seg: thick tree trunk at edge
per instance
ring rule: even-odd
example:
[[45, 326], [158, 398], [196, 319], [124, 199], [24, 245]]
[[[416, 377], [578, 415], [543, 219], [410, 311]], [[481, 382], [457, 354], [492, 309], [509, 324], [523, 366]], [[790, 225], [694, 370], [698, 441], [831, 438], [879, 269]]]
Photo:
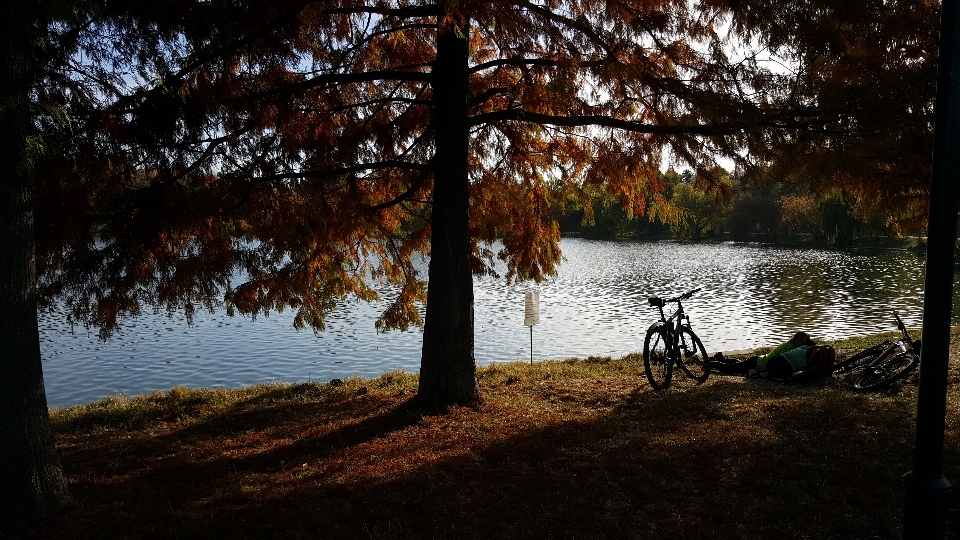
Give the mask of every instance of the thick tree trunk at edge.
[[470, 263], [469, 208], [467, 85], [468, 81], [467, 24], [458, 26], [448, 21], [438, 28], [437, 55], [433, 84], [435, 104], [436, 154], [434, 161], [434, 186], [431, 225], [431, 254], [428, 277], [428, 293], [418, 394], [417, 400], [428, 409], [439, 410], [454, 404], [466, 405], [478, 401], [478, 391], [475, 376], [474, 341], [474, 306], [472, 272]]
[[30, 2], [8, 2], [0, 16], [0, 53], [4, 54], [0, 67], [0, 215], [0, 354], [0, 530], [5, 530], [50, 514], [61, 508], [70, 498], [55, 450], [45, 394], [40, 353], [35, 292], [34, 234], [30, 176], [23, 171], [25, 140], [30, 121], [27, 80], [31, 22], [27, 10]]

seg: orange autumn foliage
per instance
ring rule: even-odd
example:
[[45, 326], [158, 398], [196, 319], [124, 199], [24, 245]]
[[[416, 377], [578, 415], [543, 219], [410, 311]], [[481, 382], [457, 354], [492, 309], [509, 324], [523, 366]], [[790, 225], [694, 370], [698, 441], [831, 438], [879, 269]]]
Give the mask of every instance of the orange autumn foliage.
[[[891, 194], [922, 202], [926, 161], [913, 159], [927, 149], [933, 39], [925, 29], [937, 14], [933, 3], [871, 2], [854, 9], [823, 2], [774, 4], [740, 0], [711, 0], [695, 5], [675, 0], [586, 1], [302, 2], [281, 2], [236, 8], [227, 2], [179, 1], [102, 9], [74, 29], [81, 56], [74, 70], [40, 88], [38, 99], [64, 106], [76, 120], [70, 131], [52, 129], [50, 138], [73, 149], [44, 163], [39, 179], [40, 290], [45, 298], [64, 298], [76, 320], [97, 325], [106, 337], [121, 315], [137, 313], [142, 305], [226, 307], [252, 315], [293, 307], [297, 325], [323, 329], [326, 315], [345, 299], [391, 299], [377, 326], [386, 329], [424, 323], [418, 306], [427, 300], [428, 288], [420, 258], [429, 255], [435, 231], [459, 226], [438, 219], [433, 202], [438, 178], [468, 186], [468, 243], [470, 273], [492, 273], [495, 259], [506, 261], [508, 279], [545, 279], [561, 260], [558, 229], [551, 212], [559, 199], [572, 197], [589, 207], [589, 191], [601, 187], [620, 199], [622, 208], [639, 216], [662, 189], [659, 177], [665, 155], [694, 169], [700, 180], [723, 196], [728, 186], [714, 178], [717, 157], [731, 158], [743, 172], [843, 186], [851, 196], [879, 206]], [[465, 120], [438, 114], [440, 83], [465, 76], [465, 93], [441, 98], [467, 105]], [[464, 155], [437, 155], [438, 131], [465, 134], [468, 142]], [[449, 64], [438, 62], [439, 37], [445, 33], [464, 43], [466, 54]], [[445, 163], [466, 163], [466, 174], [450, 173]], [[906, 125], [901, 138], [883, 135]]]

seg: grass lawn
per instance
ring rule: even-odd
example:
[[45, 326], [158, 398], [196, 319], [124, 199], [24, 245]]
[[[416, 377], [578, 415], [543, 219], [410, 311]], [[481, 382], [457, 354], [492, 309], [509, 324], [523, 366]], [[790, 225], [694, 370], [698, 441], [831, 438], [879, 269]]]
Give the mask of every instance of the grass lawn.
[[[124, 538], [315, 538], [600, 539], [604, 538], [711, 539], [899, 539], [903, 503], [901, 476], [913, 466], [917, 375], [880, 393], [855, 393], [848, 379], [828, 378], [811, 384], [786, 386], [768, 381], [713, 375], [701, 386], [675, 375], [675, 388], [654, 393], [643, 376], [640, 356], [622, 357], [497, 365], [477, 370], [484, 402], [478, 408], [458, 408], [439, 416], [421, 416], [407, 406], [416, 391], [416, 376], [398, 372], [367, 380], [351, 379], [338, 386], [327, 384], [271, 385], [232, 390], [173, 390], [128, 400], [118, 398], [51, 412], [57, 443], [76, 503], [65, 514], [22, 535], [28, 539]], [[960, 386], [960, 351], [952, 351], [944, 465], [946, 478], [960, 484], [960, 433], [957, 390]], [[875, 339], [834, 343], [841, 358]]]

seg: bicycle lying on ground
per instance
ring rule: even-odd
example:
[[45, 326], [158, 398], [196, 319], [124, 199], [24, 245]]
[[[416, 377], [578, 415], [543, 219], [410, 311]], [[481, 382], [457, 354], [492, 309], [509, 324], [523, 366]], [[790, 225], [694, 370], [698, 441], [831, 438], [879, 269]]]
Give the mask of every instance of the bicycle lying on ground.
[[898, 315], [894, 313], [897, 326], [903, 335], [895, 341], [887, 340], [866, 349], [837, 364], [832, 373], [841, 374], [860, 370], [864, 370], [863, 374], [858, 377], [853, 386], [855, 390], [864, 391], [878, 389], [904, 377], [919, 365], [920, 340], [914, 341], [910, 336], [905, 326]]
[[[706, 381], [709, 375], [709, 362], [703, 344], [690, 327], [689, 317], [684, 312], [681, 301], [689, 299], [702, 289], [698, 288], [674, 298], [666, 299], [655, 297], [648, 297], [648, 305], [659, 308], [660, 320], [654, 323], [647, 331], [644, 342], [643, 354], [645, 374], [655, 391], [669, 387], [673, 372], [673, 366], [678, 365], [688, 377], [700, 383]], [[665, 305], [675, 303], [677, 307], [673, 314], [667, 319], [664, 309]]]

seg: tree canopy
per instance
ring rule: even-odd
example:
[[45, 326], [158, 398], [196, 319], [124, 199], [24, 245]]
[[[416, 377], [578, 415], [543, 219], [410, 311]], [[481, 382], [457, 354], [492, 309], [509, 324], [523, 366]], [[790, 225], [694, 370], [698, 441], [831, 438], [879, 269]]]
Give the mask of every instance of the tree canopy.
[[[550, 189], [589, 204], [589, 187], [603, 186], [632, 214], [642, 214], [649, 198], [663, 188], [659, 175], [666, 155], [693, 168], [709, 184], [717, 157], [733, 158], [744, 171], [841, 185], [877, 206], [896, 197], [922, 198], [929, 140], [935, 39], [927, 30], [935, 5], [876, 1], [854, 7], [825, 2], [770, 6], [748, 2], [435, 2], [279, 2], [266, 5], [182, 0], [73, 13], [56, 37], [80, 52], [41, 85], [38, 102], [52, 104], [46, 120], [64, 140], [40, 176], [38, 216], [43, 298], [66, 298], [75, 318], [111, 332], [119, 316], [156, 303], [175, 310], [220, 304], [250, 315], [290, 307], [297, 310], [296, 324], [323, 329], [325, 315], [343, 298], [374, 299], [373, 279], [395, 283], [397, 293], [377, 324], [385, 329], [423, 323], [417, 304], [427, 300], [427, 284], [412, 259], [437, 250], [436, 234], [458, 227], [455, 249], [471, 273], [491, 273], [494, 256], [506, 261], [510, 279], [544, 279], [561, 258]], [[439, 184], [461, 187], [451, 200], [437, 204]], [[449, 212], [467, 212], [467, 220], [453, 225]], [[714, 190], [722, 196], [729, 183], [714, 181]], [[488, 247], [496, 239], [503, 241], [497, 254]]]
[[746, 168], [758, 177], [766, 175], [807, 185], [817, 191], [839, 190], [861, 215], [880, 216], [894, 214], [905, 217], [907, 227], [925, 227], [932, 152], [940, 3], [933, 1], [908, 2], [875, 0], [840, 4], [816, 0], [750, 9], [745, 2], [722, 2], [734, 14], [733, 25], [738, 32], [747, 33], [786, 62], [793, 76], [786, 89], [791, 101], [807, 111], [809, 123], [802, 128], [767, 131], [769, 153], [758, 153], [766, 167]]

